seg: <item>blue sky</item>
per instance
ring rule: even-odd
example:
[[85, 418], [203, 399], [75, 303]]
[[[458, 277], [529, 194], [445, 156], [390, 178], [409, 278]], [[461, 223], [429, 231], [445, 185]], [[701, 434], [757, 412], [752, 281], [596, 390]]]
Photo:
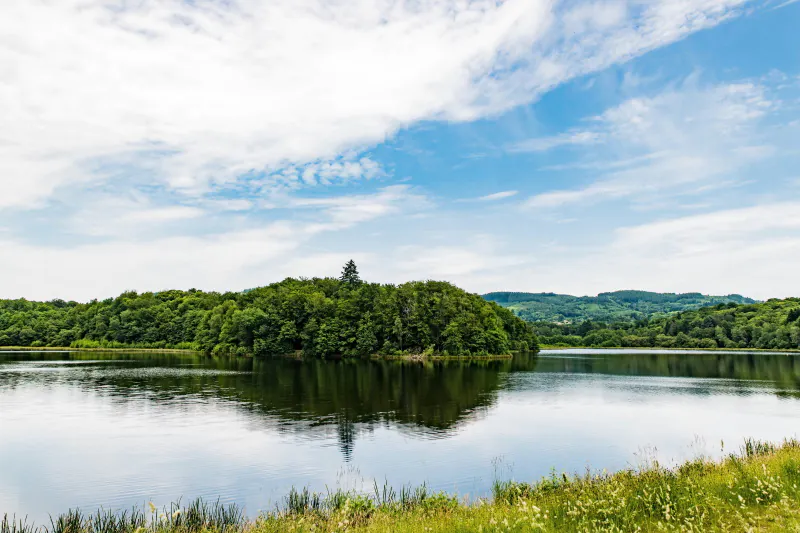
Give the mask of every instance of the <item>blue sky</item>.
[[729, 0], [452, 0], [331, 2], [325, 0], [225, 1], [140, 0], [136, 2], [12, 0], [0, 8], [0, 297], [89, 299], [109, 297], [127, 289], [191, 288], [238, 290], [293, 276], [335, 275], [352, 256], [368, 280], [447, 279], [473, 292], [504, 290], [589, 294], [618, 289], [744, 294], [759, 298], [800, 296], [800, 62], [800, 2]]

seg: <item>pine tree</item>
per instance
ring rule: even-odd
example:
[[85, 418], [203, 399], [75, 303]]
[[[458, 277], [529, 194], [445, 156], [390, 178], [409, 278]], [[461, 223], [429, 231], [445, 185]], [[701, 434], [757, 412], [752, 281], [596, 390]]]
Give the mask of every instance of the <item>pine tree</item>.
[[362, 281], [359, 276], [357, 268], [355, 263], [353, 260], [349, 260], [345, 265], [343, 269], [342, 273], [340, 277], [340, 281], [344, 282], [351, 285], [359, 285]]

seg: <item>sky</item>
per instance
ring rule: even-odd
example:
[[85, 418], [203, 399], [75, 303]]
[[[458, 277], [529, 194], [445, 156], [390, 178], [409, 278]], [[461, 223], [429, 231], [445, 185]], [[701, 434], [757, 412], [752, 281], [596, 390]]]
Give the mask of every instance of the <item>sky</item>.
[[125, 290], [154, 291], [167, 289], [242, 290], [292, 277], [337, 276], [346, 260], [355, 259], [364, 280], [393, 283], [422, 279], [446, 279], [472, 292], [517, 291], [589, 294], [622, 289], [744, 295], [760, 299], [800, 295], [800, 0], [3, 0], [0, 4], [0, 298], [89, 300], [111, 297]]

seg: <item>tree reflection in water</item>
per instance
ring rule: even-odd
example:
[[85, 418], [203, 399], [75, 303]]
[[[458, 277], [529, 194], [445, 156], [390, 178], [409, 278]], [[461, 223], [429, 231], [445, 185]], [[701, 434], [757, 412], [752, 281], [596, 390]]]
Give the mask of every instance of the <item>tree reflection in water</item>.
[[[762, 381], [775, 388], [778, 395], [797, 397], [800, 389], [800, 357], [765, 353], [751, 354], [605, 354], [595, 355], [547, 354], [538, 356], [521, 354], [511, 360], [411, 362], [372, 360], [344, 360], [340, 361], [211, 357], [198, 355], [146, 355], [139, 353], [45, 353], [5, 354], [0, 361], [0, 387], [15, 387], [25, 382], [56, 380], [107, 395], [117, 402], [126, 402], [133, 398], [170, 406], [199, 399], [225, 402], [258, 415], [251, 418], [264, 429], [298, 433], [307, 438], [325, 438], [336, 435], [344, 460], [350, 460], [358, 436], [388, 425], [424, 438], [443, 438], [487, 411], [496, 401], [500, 391], [515, 387], [509, 377], [520, 372], [726, 379], [745, 382]], [[59, 367], [57, 372], [16, 372], [8, 370], [19, 363], [39, 365], [40, 369]]]

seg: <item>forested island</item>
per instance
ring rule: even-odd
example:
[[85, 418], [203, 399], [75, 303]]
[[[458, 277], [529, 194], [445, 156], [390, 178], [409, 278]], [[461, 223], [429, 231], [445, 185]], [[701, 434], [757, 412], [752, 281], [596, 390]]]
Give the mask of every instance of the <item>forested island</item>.
[[536, 351], [537, 341], [532, 326], [502, 307], [443, 281], [417, 281], [399, 285], [368, 283], [361, 280], [355, 264], [350, 260], [339, 278], [289, 279], [263, 287], [240, 292], [204, 292], [196, 289], [138, 293], [126, 292], [115, 298], [84, 303], [62, 301], [34, 302], [23, 300], [0, 300], [0, 346], [42, 347], [184, 349], [216, 354], [265, 356], [298, 353], [308, 357], [360, 357], [376, 355], [417, 355], [484, 356], [507, 355], [515, 351]]
[[286, 279], [266, 286], [239, 292], [205, 292], [197, 289], [139, 293], [130, 291], [109, 299], [88, 302], [0, 300], [0, 347], [36, 347], [179, 349], [224, 355], [277, 355], [296, 354], [318, 358], [415, 355], [474, 356], [508, 355], [516, 351], [537, 351], [539, 344], [554, 347], [624, 347], [760, 349], [800, 349], [800, 297], [759, 303], [739, 295], [707, 296], [698, 293], [666, 294], [637, 291], [618, 291], [587, 298], [543, 293], [497, 292], [479, 296], [442, 281], [416, 281], [397, 285], [362, 282], [354, 262], [349, 261], [339, 278]]
[[736, 294], [721, 296], [706, 295], [699, 293], [659, 293], [635, 290], [621, 290], [612, 292], [601, 293], [596, 296], [575, 296], [551, 293], [495, 292], [483, 295], [485, 299], [495, 302], [510, 309], [523, 319], [534, 322], [580, 323], [588, 320], [608, 323], [638, 320], [721, 304], [735, 303], [740, 304], [754, 304], [755, 300]]
[[588, 320], [578, 323], [557, 323], [535, 322], [534, 327], [543, 345], [578, 347], [650, 347], [683, 348], [772, 349], [784, 350], [800, 348], [800, 297], [752, 304], [742, 304], [730, 303], [641, 320], [607, 323]]

